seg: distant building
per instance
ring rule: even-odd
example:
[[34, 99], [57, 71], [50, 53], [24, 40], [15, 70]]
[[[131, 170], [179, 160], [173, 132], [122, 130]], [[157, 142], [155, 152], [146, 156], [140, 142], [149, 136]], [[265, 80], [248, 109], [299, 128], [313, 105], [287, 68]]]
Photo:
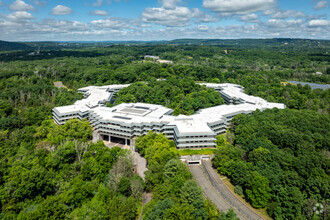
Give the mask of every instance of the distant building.
[[150, 58], [148, 59], [159, 60], [160, 59], [159, 56], [156, 56], [146, 55], [145, 54], [144, 59]]
[[146, 55], [144, 57], [145, 61], [147, 59], [151, 59], [160, 63], [163, 63], [172, 64], [173, 62], [169, 60], [162, 60], [158, 57], [160, 56], [156, 56]]
[[182, 115], [176, 116], [172, 115], [173, 110], [163, 106], [159, 105], [140, 103], [125, 103], [109, 108], [104, 105], [112, 101], [115, 93], [121, 89], [130, 85], [113, 85], [97, 87], [92, 86], [79, 89], [78, 91], [84, 94], [85, 99], [77, 101], [72, 105], [53, 108], [53, 119], [58, 124], [63, 124], [68, 120], [74, 118], [89, 120], [91, 124], [103, 140], [109, 141], [121, 139], [126, 145], [130, 145], [134, 137], [144, 135], [151, 131], [165, 134], [169, 138], [174, 140], [178, 148], [194, 148], [215, 147], [215, 136], [225, 132], [230, 121], [236, 114], [249, 114], [257, 109], [261, 110], [276, 108], [283, 109], [286, 105], [278, 103], [270, 103], [261, 98], [247, 95], [241, 86], [227, 83], [223, 84], [201, 83], [207, 87], [212, 88], [219, 92], [228, 105], [221, 105], [200, 110], [193, 115], [189, 116]]
[[315, 75], [322, 75], [324, 73], [320, 72], [316, 72]]
[[162, 63], [172, 64], [173, 62], [169, 60], [159, 60], [161, 59], [157, 60], [157, 62]]
[[34, 56], [41, 55], [39, 51], [37, 52], [31, 52], [27, 55], [30, 56]]

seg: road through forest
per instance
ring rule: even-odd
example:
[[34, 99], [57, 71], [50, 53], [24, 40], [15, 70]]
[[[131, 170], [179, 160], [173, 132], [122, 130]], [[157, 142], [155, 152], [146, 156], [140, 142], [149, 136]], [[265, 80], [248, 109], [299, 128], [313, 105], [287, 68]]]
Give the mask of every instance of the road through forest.
[[201, 187], [203, 191], [205, 196], [213, 202], [217, 207], [219, 209], [225, 212], [232, 208], [240, 219], [248, 219], [259, 220], [264, 219], [258, 215], [252, 210], [250, 209], [233, 194], [225, 185], [222, 181], [219, 176], [213, 168], [210, 161], [203, 161], [201, 165], [189, 165], [189, 168], [197, 182]]

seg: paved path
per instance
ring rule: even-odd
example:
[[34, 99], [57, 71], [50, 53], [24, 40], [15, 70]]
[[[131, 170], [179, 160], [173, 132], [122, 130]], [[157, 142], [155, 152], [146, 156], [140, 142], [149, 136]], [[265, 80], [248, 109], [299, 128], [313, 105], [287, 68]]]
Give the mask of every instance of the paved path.
[[139, 220], [143, 219], [142, 218], [143, 208], [144, 207], [146, 203], [150, 202], [152, 199], [152, 194], [150, 193], [144, 192], [142, 196], [142, 202], [143, 200], [142, 205], [141, 211], [139, 215]]
[[[205, 196], [212, 201], [219, 210], [226, 212], [231, 208], [232, 208], [226, 201], [215, 189], [204, 172], [200, 165], [189, 165], [189, 168], [193, 175], [196, 181], [200, 186], [202, 189]], [[234, 210], [237, 215], [240, 219], [247, 219], [239, 213], [235, 210]]]
[[97, 141], [101, 140], [100, 137], [100, 136], [96, 130], [93, 130], [92, 133], [92, 141], [93, 143], [97, 143]]
[[[136, 169], [138, 174], [139, 174], [144, 180], [145, 176], [144, 172], [147, 171], [147, 162], [145, 158], [141, 156], [138, 152], [134, 151], [131, 150], [133, 156], [134, 164], [137, 165]], [[106, 146], [110, 148], [117, 147], [119, 147], [123, 149], [129, 149], [130, 151], [130, 146], [117, 143], [110, 142], [106, 141], [103, 141]], [[93, 140], [94, 138], [94, 132], [93, 134]], [[98, 138], [96, 137], [95, 137], [96, 139]]]
[[217, 192], [217, 195], [222, 197], [234, 210], [237, 214], [240, 219], [246, 219], [259, 220], [263, 219], [262, 217], [258, 215], [235, 196], [226, 186], [222, 181], [216, 171], [213, 169], [210, 161], [203, 161], [202, 164], [203, 171], [204, 177], [208, 179], [210, 183]]
[[147, 167], [147, 162], [145, 158], [141, 156], [138, 152], [134, 151], [132, 151], [134, 160], [135, 164], [136, 162], [137, 168], [137, 173], [144, 179], [145, 179], [145, 175], [144, 172], [148, 170]]

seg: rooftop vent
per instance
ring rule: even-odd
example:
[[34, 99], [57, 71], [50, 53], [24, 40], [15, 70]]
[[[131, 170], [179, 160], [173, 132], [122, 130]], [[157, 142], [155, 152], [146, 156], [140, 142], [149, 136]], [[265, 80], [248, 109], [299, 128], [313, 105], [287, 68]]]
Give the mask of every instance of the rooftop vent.
[[134, 108], [142, 109], [149, 110], [150, 108], [149, 107], [139, 106], [134, 106]]

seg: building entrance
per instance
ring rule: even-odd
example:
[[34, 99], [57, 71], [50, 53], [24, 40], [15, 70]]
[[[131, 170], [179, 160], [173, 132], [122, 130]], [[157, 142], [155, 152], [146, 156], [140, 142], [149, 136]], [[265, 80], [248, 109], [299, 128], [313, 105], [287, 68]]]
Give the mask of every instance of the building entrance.
[[196, 164], [200, 164], [200, 161], [188, 161], [188, 164], [191, 165]]
[[109, 135], [101, 135], [102, 139], [102, 140], [107, 141], [109, 141]]
[[102, 140], [117, 144], [126, 145], [130, 146], [130, 139], [122, 138], [108, 135], [102, 134], [101, 133], [101, 138]]
[[125, 145], [125, 140], [126, 139], [122, 138], [111, 136], [110, 142], [111, 140], [111, 142], [120, 144]]

